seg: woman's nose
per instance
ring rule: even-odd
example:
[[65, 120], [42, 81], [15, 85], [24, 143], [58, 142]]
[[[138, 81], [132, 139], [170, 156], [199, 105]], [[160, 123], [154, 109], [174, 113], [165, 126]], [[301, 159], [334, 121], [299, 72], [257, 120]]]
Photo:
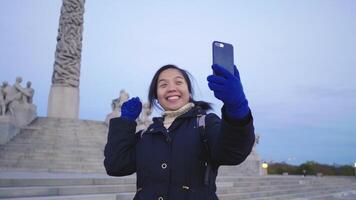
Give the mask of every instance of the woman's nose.
[[171, 84], [168, 86], [168, 90], [169, 92], [172, 91], [176, 91], [176, 89], [175, 85]]

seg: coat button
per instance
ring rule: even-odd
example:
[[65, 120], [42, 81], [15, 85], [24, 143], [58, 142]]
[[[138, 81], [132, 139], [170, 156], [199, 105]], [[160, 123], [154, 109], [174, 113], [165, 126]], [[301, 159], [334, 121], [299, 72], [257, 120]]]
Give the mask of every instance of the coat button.
[[162, 169], [166, 169], [167, 167], [167, 163], [162, 163], [161, 167]]
[[162, 197], [158, 197], [158, 200], [163, 200], [165, 199], [161, 196]]

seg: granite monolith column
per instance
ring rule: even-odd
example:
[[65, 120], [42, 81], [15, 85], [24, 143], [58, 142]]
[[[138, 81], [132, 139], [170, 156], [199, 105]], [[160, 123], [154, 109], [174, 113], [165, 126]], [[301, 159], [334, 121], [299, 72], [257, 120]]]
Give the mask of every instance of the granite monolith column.
[[52, 83], [49, 95], [48, 106], [48, 117], [69, 118], [77, 119], [79, 115], [79, 98], [80, 100], [79, 92], [80, 74], [81, 60], [82, 40], [83, 24], [84, 6], [85, 0], [63, 0], [62, 4], [58, 30], [57, 43], [55, 55], [55, 59], [52, 78]]

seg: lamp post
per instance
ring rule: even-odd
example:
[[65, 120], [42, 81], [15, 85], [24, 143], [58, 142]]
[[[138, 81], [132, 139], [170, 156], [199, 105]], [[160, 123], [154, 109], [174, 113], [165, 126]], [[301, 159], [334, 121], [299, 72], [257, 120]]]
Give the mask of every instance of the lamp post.
[[354, 176], [356, 176], [356, 162], [354, 162]]
[[263, 162], [262, 165], [262, 175], [267, 175], [268, 173], [268, 163], [267, 162]]

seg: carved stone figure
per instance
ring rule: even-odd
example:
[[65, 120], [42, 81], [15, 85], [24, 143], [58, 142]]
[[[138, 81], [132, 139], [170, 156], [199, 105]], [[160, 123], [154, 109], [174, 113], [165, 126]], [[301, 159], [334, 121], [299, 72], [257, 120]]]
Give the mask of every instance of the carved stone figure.
[[8, 84], [5, 80], [0, 88], [0, 127], [8, 127], [0, 130], [0, 144], [5, 144], [13, 137], [20, 132], [20, 128], [21, 128], [31, 123], [37, 116], [37, 111], [36, 105], [32, 104], [32, 100], [34, 93], [34, 89], [31, 88], [31, 82], [27, 82], [27, 87], [25, 88], [21, 86], [22, 81], [22, 77], [17, 77], [15, 82], [12, 86]]
[[1, 85], [0, 90], [0, 116], [6, 115], [5, 114], [6, 110], [5, 97], [4, 93], [3, 92], [3, 88]]
[[137, 126], [136, 131], [142, 130], [147, 128], [152, 122], [151, 118], [150, 120], [150, 115], [152, 114], [152, 110], [149, 108], [149, 104], [148, 102], [144, 102], [142, 106], [142, 110], [140, 114], [138, 119], [137, 120]]
[[256, 134], [255, 139], [255, 145], [254, 145], [255, 147], [258, 143], [259, 144], [260, 139], [260, 135], [258, 134]]
[[34, 93], [34, 89], [31, 88], [31, 83], [29, 80], [27, 83], [27, 87], [25, 88], [21, 86], [22, 81], [22, 77], [17, 77], [15, 82], [12, 87], [9, 85], [7, 81], [4, 81], [2, 86], [1, 89], [0, 101], [1, 107], [1, 114], [4, 115], [9, 115], [18, 117], [24, 115], [24, 112], [28, 112], [33, 113], [31, 114], [26, 114], [32, 117], [29, 118], [33, 118], [33, 115], [34, 114], [36, 114], [36, 106], [32, 104], [32, 100]]
[[28, 104], [32, 104], [33, 100], [34, 90], [35, 89], [31, 88], [32, 83], [29, 80], [26, 85], [26, 88], [24, 88], [23, 102]]
[[[112, 110], [112, 112], [106, 116], [105, 122], [108, 126], [109, 125], [110, 119], [118, 117], [122, 116], [121, 115], [121, 110], [122, 104], [128, 100], [129, 98], [129, 94], [124, 90], [120, 90], [120, 93], [118, 98], [112, 100], [111, 106]], [[143, 102], [142, 109], [140, 115], [137, 120], [137, 124], [136, 131], [146, 129], [152, 122], [152, 120], [150, 118], [152, 111], [149, 107], [149, 106], [148, 102], [144, 103]]]
[[31, 82], [27, 82], [27, 87], [25, 88], [21, 86], [22, 79], [21, 77], [17, 77], [15, 83], [11, 86], [5, 80], [0, 88], [0, 127], [4, 127], [0, 129], [0, 144], [6, 144], [12, 138], [19, 133], [21, 128], [30, 124], [37, 116], [37, 110], [36, 106], [32, 104], [32, 99], [34, 91], [31, 87]]
[[24, 96], [26, 96], [27, 92], [24, 90], [26, 89], [21, 86], [22, 81], [22, 77], [17, 77], [14, 85], [13, 86], [16, 91], [14, 102], [15, 100], [20, 102], [21, 103], [25, 102], [22, 100], [24, 100]]
[[[10, 113], [8, 114], [13, 115], [14, 113], [12, 107], [13, 107], [12, 105], [14, 101], [19, 99], [21, 98], [21, 94], [17, 92], [16, 88], [14, 86], [10, 86], [7, 81], [4, 81], [3, 84], [3, 91], [5, 98], [5, 103], [6, 109], [5, 113]], [[18, 77], [17, 79], [16, 77], [16, 82], [20, 82], [23, 80]]]
[[118, 98], [112, 100], [111, 106], [112, 110], [112, 113], [111, 113], [106, 116], [105, 123], [108, 125], [110, 121], [110, 119], [121, 116], [121, 107], [123, 103], [129, 99], [129, 94], [124, 90], [120, 90], [120, 93]]
[[63, 0], [58, 31], [56, 51], [55, 56], [54, 71], [52, 77], [52, 84], [57, 84], [65, 86], [75, 87], [75, 88], [79, 87], [80, 67], [82, 44], [83, 21], [84, 7], [85, 0]]
[[124, 102], [125, 102], [129, 99], [129, 95], [125, 90], [121, 90], [119, 94], [119, 98], [113, 99], [112, 102], [112, 111], [119, 111], [121, 115], [121, 107]]

